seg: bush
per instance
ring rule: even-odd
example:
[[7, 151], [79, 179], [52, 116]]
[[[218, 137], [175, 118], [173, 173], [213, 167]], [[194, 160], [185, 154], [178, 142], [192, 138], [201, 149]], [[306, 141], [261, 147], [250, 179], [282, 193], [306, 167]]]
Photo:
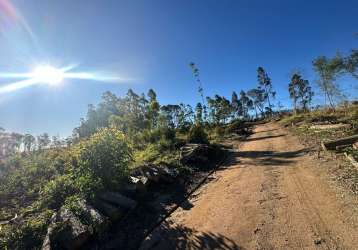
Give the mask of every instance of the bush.
[[155, 143], [159, 141], [160, 140], [167, 140], [173, 142], [174, 142], [176, 137], [175, 130], [168, 127], [162, 127], [164, 128], [159, 128], [152, 130], [147, 129], [142, 132], [139, 137], [142, 142], [146, 144], [147, 143]]
[[124, 135], [114, 128], [104, 128], [90, 137], [90, 138], [77, 144], [73, 149], [74, 176], [79, 190], [87, 196], [92, 197], [98, 190], [105, 189], [115, 189], [127, 175], [129, 170], [129, 165], [132, 160], [132, 151], [127, 142]]
[[[52, 211], [46, 210], [41, 213], [26, 220], [25, 222], [18, 225], [14, 224], [8, 224], [3, 226], [0, 231], [0, 249], [39, 249], [42, 243], [44, 237], [46, 233], [47, 225], [52, 215]], [[38, 248], [34, 247], [38, 245]]]
[[150, 163], [159, 164], [164, 162], [170, 165], [174, 161], [178, 160], [178, 153], [177, 151], [173, 149], [173, 145], [169, 141], [162, 139], [159, 142], [155, 143], [148, 144], [141, 150], [137, 150], [134, 155], [136, 165], [139, 165], [143, 163]]
[[40, 195], [41, 200], [40, 198], [41, 203], [51, 209], [57, 209], [61, 207], [65, 201], [67, 197], [68, 197], [78, 192], [74, 184], [74, 182], [70, 175], [62, 175], [64, 176], [59, 176], [55, 179], [47, 183], [44, 188], [41, 192]]
[[237, 119], [231, 122], [231, 123], [227, 125], [226, 129], [225, 129], [227, 133], [232, 133], [238, 131], [238, 130], [243, 129], [243, 128], [245, 124], [246, 123], [242, 120]]
[[208, 136], [204, 129], [202, 125], [193, 125], [189, 131], [187, 141], [190, 143], [199, 143], [208, 144]]

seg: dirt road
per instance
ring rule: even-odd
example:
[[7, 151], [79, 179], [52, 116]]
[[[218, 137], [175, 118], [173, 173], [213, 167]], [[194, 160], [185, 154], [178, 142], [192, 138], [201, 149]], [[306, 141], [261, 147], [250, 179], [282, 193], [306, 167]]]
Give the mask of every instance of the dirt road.
[[320, 162], [308, 154], [304, 147], [299, 143], [298, 139], [290, 135], [276, 124], [271, 123], [257, 126], [253, 135], [244, 142], [236, 152], [229, 166], [221, 169], [215, 173], [210, 182], [201, 188], [150, 235], [142, 244], [141, 249], [358, 249], [358, 232], [357, 213], [353, 211], [352, 206], [357, 205], [357, 199], [353, 197], [348, 207], [335, 188], [329, 184], [327, 176], [317, 166]]

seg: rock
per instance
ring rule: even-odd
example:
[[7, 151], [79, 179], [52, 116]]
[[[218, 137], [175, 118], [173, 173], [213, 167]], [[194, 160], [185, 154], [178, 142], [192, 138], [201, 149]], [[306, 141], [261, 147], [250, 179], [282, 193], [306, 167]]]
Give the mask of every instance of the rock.
[[160, 178], [160, 174], [157, 167], [151, 164], [146, 164], [148, 165], [140, 166], [134, 169], [130, 175], [138, 178], [139, 176], [143, 176], [147, 178], [149, 180], [154, 182], [158, 182]]
[[77, 249], [83, 245], [87, 241], [91, 234], [91, 229], [87, 226], [82, 224], [80, 220], [69, 210], [65, 208], [61, 208], [59, 211], [52, 216], [42, 248], [43, 250], [56, 249], [60, 247], [67, 249]]
[[318, 238], [314, 240], [314, 244], [317, 245], [323, 244], [321, 243], [325, 241], [320, 238]]
[[86, 220], [91, 224], [92, 230], [94, 232], [98, 234], [100, 234], [104, 232], [107, 228], [109, 224], [109, 221], [94, 208], [84, 200], [80, 200], [78, 203], [79, 208], [82, 210], [82, 215], [86, 216]]
[[353, 144], [353, 148], [356, 149], [358, 149], [358, 142], [357, 142]]
[[111, 192], [107, 192], [100, 195], [99, 194], [99, 198], [103, 200], [114, 204], [119, 206], [119, 207], [127, 209], [132, 209], [136, 207], [137, 206], [137, 202], [119, 193]]
[[129, 185], [131, 185], [133, 190], [140, 192], [145, 192], [146, 190], [147, 185], [148, 187], [149, 182], [148, 178], [144, 176], [139, 176], [135, 177], [131, 176], [129, 178]]
[[186, 145], [180, 149], [180, 161], [185, 164], [200, 163], [206, 163], [208, 160], [209, 147], [207, 145], [203, 144], [188, 144]]
[[47, 233], [43, 242], [41, 250], [50, 250], [52, 249], [51, 244], [50, 236], [52, 236], [54, 228], [55, 219], [57, 215], [56, 213], [54, 214], [53, 214], [50, 220], [50, 224], [47, 229]]
[[162, 179], [167, 182], [172, 182], [178, 177], [179, 173], [180, 172], [176, 169], [167, 167], [168, 166], [162, 166], [158, 168], [158, 171], [162, 174], [160, 175], [161, 179]]
[[95, 207], [97, 208], [103, 213], [110, 218], [111, 221], [115, 221], [120, 219], [123, 215], [123, 210], [120, 209], [122, 208], [116, 207], [116, 206], [104, 201], [99, 200], [95, 203]]

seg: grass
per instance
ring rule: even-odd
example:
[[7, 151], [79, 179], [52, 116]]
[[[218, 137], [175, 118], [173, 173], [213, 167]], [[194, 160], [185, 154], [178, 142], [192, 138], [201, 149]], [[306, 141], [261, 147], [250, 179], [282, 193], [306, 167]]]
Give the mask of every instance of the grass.
[[[330, 110], [326, 109], [322, 109], [316, 110], [309, 112], [286, 116], [281, 119], [279, 123], [284, 126], [290, 126], [294, 132], [300, 135], [303, 135], [315, 142], [318, 142], [352, 135], [358, 133], [358, 105], [351, 105], [347, 106], [341, 106], [337, 108], [334, 112]], [[312, 128], [312, 125], [317, 124], [335, 124], [337, 123], [350, 124], [350, 127], [331, 129], [318, 129]]]

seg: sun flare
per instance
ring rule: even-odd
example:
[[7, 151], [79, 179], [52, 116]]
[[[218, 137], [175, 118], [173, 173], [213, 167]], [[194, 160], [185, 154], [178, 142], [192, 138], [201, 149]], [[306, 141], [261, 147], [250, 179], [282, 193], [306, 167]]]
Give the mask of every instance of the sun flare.
[[65, 67], [59, 68], [53, 66], [49, 64], [37, 64], [33, 71], [21, 73], [0, 72], [0, 82], [4, 79], [18, 79], [20, 80], [11, 83], [5, 84], [0, 84], [0, 94], [12, 92], [21, 89], [31, 86], [41, 84], [46, 84], [52, 86], [57, 86], [61, 84], [65, 79], [73, 79], [95, 81], [99, 82], [112, 83], [116, 83], [134, 81], [130, 78], [121, 77], [117, 75], [109, 73], [99, 72], [91, 72], [75, 71], [73, 70], [79, 66], [77, 65], [69, 65]]
[[33, 79], [37, 81], [37, 82], [44, 83], [52, 85], [56, 85], [61, 83], [65, 77], [64, 74], [64, 72], [60, 69], [58, 69], [49, 65], [39, 65], [41, 66], [37, 66], [33, 72]]

